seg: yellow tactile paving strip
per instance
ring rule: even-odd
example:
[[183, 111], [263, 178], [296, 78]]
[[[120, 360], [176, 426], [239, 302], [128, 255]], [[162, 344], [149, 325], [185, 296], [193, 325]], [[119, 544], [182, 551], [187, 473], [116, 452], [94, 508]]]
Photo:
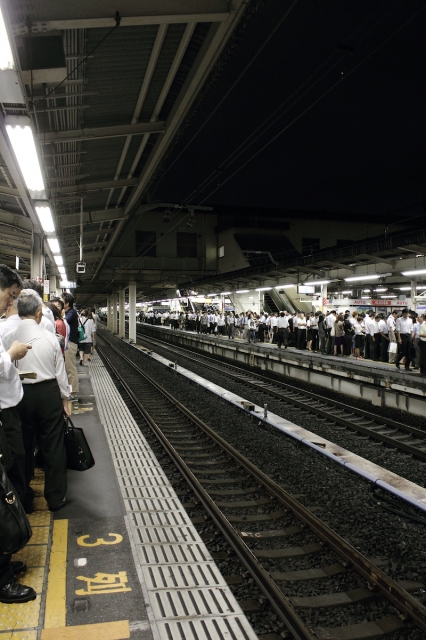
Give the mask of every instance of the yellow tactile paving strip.
[[35, 510], [29, 517], [33, 532], [33, 535], [28, 545], [13, 557], [14, 560], [21, 560], [25, 562], [28, 568], [25, 574], [21, 574], [16, 578], [21, 582], [34, 588], [37, 594], [36, 600], [28, 603], [10, 605], [0, 604], [0, 640], [37, 640], [38, 632], [42, 629], [41, 602], [41, 595], [47, 569], [47, 562], [48, 546], [50, 537], [52, 516], [48, 509], [47, 504], [43, 496], [44, 480], [44, 475], [42, 471], [36, 470], [35, 476], [31, 486], [35, 492], [34, 506]]

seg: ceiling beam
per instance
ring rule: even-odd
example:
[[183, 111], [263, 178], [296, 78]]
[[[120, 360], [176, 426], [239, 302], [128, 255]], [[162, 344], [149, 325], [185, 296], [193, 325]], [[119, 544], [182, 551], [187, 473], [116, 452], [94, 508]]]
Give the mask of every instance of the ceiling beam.
[[354, 258], [366, 258], [376, 263], [382, 262], [393, 266], [395, 261], [384, 258], [380, 256], [368, 254], [364, 253], [366, 254], [359, 254]]
[[[235, 0], [227, 6], [230, 10], [225, 19], [219, 23], [212, 23], [205, 38], [202, 46], [167, 119], [167, 124], [164, 134], [158, 138], [138, 179], [138, 184], [132, 191], [125, 206], [125, 216], [133, 213], [140, 198], [167, 151], [174, 137], [183, 123], [193, 103], [210, 74], [210, 73], [245, 11], [247, 6], [243, 0]], [[125, 220], [118, 224], [104, 255], [98, 266], [94, 278], [99, 273], [106, 258], [120, 236]]]
[[38, 135], [40, 144], [61, 143], [75, 141], [81, 141], [86, 142], [95, 140], [126, 136], [129, 135], [141, 135], [147, 133], [164, 133], [165, 129], [164, 122], [160, 121], [153, 123], [144, 123], [144, 122], [128, 125], [120, 125], [108, 127], [86, 128], [56, 132], [47, 132]]
[[[198, 22], [220, 22], [226, 19], [229, 14], [228, 10], [231, 3], [227, 0], [179, 0], [179, 2], [171, 2], [167, 0], [146, 0], [142, 3], [136, 0], [121, 0], [119, 8], [121, 13], [120, 27]], [[50, 2], [46, 0], [39, 0], [36, 7], [37, 12], [31, 23], [31, 32], [36, 33], [54, 30], [99, 28], [113, 28], [116, 23], [114, 17], [118, 6], [111, 0], [104, 0], [100, 2], [88, 2], [84, 0], [75, 0], [71, 3]], [[28, 27], [25, 22], [13, 22], [12, 27], [15, 36], [28, 34]]]
[[14, 197], [20, 197], [20, 193], [18, 189], [8, 187], [4, 185], [0, 186], [0, 195], [4, 195]]
[[138, 183], [135, 177], [134, 179], [126, 180], [109, 181], [94, 183], [88, 183], [84, 184], [53, 188], [50, 190], [53, 196], [57, 195], [75, 193], [85, 193], [93, 191], [109, 190], [113, 186], [121, 187], [126, 186], [132, 186]]
[[[83, 224], [95, 224], [113, 221], [114, 220], [118, 220], [124, 217], [123, 208], [116, 208], [112, 209], [107, 209], [83, 212]], [[61, 228], [76, 226], [80, 225], [80, 213], [73, 214], [57, 215], [56, 218]]]

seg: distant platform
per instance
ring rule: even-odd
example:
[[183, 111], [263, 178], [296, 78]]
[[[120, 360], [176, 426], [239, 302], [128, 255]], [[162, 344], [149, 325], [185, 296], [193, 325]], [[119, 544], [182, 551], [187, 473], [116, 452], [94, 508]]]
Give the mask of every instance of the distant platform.
[[232, 340], [222, 336], [198, 334], [193, 332], [137, 322], [137, 331], [145, 335], [156, 336], [175, 344], [180, 344], [231, 360], [235, 363], [242, 363], [291, 378], [294, 383], [298, 380], [371, 402], [375, 406], [395, 408], [417, 415], [425, 416], [426, 410], [426, 377], [416, 372], [407, 372], [402, 368], [398, 370], [394, 364], [390, 364], [339, 356], [323, 355], [319, 353], [298, 350], [293, 347], [279, 349], [276, 345], [268, 343], [249, 343], [237, 338]]

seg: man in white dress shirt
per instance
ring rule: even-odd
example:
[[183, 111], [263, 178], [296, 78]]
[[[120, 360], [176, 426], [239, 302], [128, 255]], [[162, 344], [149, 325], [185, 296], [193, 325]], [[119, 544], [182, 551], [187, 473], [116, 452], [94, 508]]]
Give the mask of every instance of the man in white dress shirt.
[[402, 311], [402, 315], [396, 321], [396, 329], [398, 344], [398, 351], [395, 363], [397, 368], [400, 369], [400, 360], [405, 356], [405, 370], [410, 371], [411, 352], [413, 332], [413, 323], [410, 317], [408, 308], [404, 308]]
[[18, 311], [22, 321], [16, 329], [3, 338], [6, 349], [16, 340], [26, 343], [31, 341], [32, 349], [17, 365], [20, 370], [35, 371], [37, 379], [23, 379], [24, 396], [18, 406], [18, 410], [21, 421], [25, 452], [25, 477], [27, 493], [27, 502], [31, 501], [32, 493], [30, 486], [34, 471], [34, 441], [36, 435], [45, 463], [45, 485], [44, 494], [50, 510], [55, 511], [65, 504], [65, 496], [67, 488], [67, 471], [64, 438], [64, 413], [68, 414], [68, 382], [63, 357], [56, 336], [47, 331], [41, 326], [42, 312], [42, 300], [34, 290], [22, 290], [17, 302]]
[[[6, 352], [0, 337], [0, 403], [2, 411], [2, 420], [0, 424], [0, 429], [5, 436], [7, 451], [0, 451], [2, 455], [1, 462], [6, 465], [10, 454], [11, 458], [7, 467], [8, 477], [18, 484], [20, 476], [22, 480], [22, 490], [24, 490], [24, 447], [22, 439], [21, 424], [16, 410], [16, 406], [22, 398], [22, 385], [14, 362], [24, 357], [31, 346], [14, 341]], [[0, 602], [6, 604], [18, 604], [28, 602], [36, 598], [36, 592], [32, 588], [15, 581], [15, 575], [27, 569], [25, 563], [21, 561], [11, 561], [11, 554], [0, 554]], [[8, 304], [18, 295], [22, 285], [22, 281], [17, 273], [5, 265], [0, 265], [0, 314], [4, 313]]]

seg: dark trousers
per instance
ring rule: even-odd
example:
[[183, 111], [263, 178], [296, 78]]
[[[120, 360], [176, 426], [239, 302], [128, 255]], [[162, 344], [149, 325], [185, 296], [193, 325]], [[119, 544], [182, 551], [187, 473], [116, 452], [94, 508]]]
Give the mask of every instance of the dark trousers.
[[22, 424], [22, 430], [25, 453], [25, 467], [26, 495], [31, 499], [31, 491], [29, 485], [34, 475], [34, 440], [37, 439], [45, 464], [45, 485], [44, 494], [49, 508], [57, 507], [65, 496], [67, 488], [67, 469], [64, 438], [63, 406], [57, 381], [55, 379], [33, 384], [24, 384], [24, 396], [18, 407], [19, 414]]
[[388, 362], [388, 354], [389, 340], [381, 336], [380, 349], [380, 358], [382, 362]]
[[283, 344], [287, 347], [287, 341], [288, 333], [286, 328], [278, 328], [278, 348], [281, 348]]
[[29, 505], [27, 505], [26, 494], [25, 467], [25, 452], [22, 431], [21, 421], [17, 407], [3, 409], [1, 413], [1, 420], [6, 437], [13, 460], [12, 466], [8, 471], [8, 476], [13, 485], [24, 508], [32, 506], [32, 496]]
[[419, 361], [420, 372], [425, 375], [426, 375], [426, 341], [424, 341], [420, 339], [418, 344], [420, 355], [420, 363]]
[[305, 328], [298, 328], [297, 337], [297, 349], [300, 350], [304, 350], [306, 347], [306, 340], [307, 332]]
[[15, 581], [13, 571], [10, 563], [12, 555], [8, 554], [0, 554], [0, 589], [6, 585]]
[[[372, 335], [368, 334], [367, 337], [367, 341], [369, 354], [369, 358], [375, 361], [377, 361], [377, 342], [374, 340]], [[374, 336], [376, 339], [376, 334]]]
[[405, 369], [409, 370], [409, 366], [411, 359], [411, 354], [412, 342], [411, 335], [401, 335], [402, 344], [398, 344], [398, 351], [395, 363], [398, 367], [401, 359], [405, 356]]
[[319, 342], [318, 329], [311, 329], [312, 334], [312, 338], [311, 349], [314, 351], [318, 351], [319, 346]]
[[264, 325], [262, 322], [259, 326], [258, 332], [259, 340], [260, 342], [264, 342]]
[[345, 356], [349, 356], [351, 355], [352, 339], [352, 334], [345, 334], [344, 350], [344, 354]]

